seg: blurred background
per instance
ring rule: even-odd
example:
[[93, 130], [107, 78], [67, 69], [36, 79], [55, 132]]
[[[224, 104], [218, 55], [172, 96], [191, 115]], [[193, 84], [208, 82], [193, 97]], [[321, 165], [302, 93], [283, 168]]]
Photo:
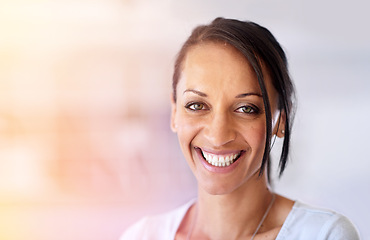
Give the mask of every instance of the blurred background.
[[[268, 28], [284, 47], [289, 58], [291, 73], [297, 87], [298, 107], [294, 128], [292, 154], [286, 172], [280, 180], [275, 177], [274, 186], [276, 191], [293, 199], [335, 210], [348, 216], [358, 228], [364, 240], [370, 238], [368, 223], [370, 195], [370, 163], [368, 155], [370, 84], [370, 38], [368, 9], [370, 4], [362, 0], [345, 1], [247, 0], [224, 1], [166, 0], [0, 0], [0, 240], [60, 240], [64, 239], [93, 240], [117, 239], [125, 228], [144, 215], [160, 213], [178, 206], [196, 196], [196, 183], [181, 154], [176, 137], [169, 129], [170, 104], [169, 99], [173, 61], [180, 46], [196, 25], [206, 23], [219, 16], [255, 21]], [[277, 148], [282, 142], [276, 142], [274, 155], [278, 154]]]

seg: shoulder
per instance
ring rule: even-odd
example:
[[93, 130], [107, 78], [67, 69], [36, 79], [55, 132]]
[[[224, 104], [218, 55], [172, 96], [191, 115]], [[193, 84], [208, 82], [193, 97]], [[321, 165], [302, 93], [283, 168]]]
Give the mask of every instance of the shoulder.
[[286, 220], [277, 239], [328, 239], [343, 240], [348, 239], [355, 240], [360, 239], [356, 229], [349, 219], [342, 215], [333, 211], [325, 209], [316, 208], [300, 202], [296, 202]]
[[157, 240], [173, 239], [180, 224], [184, 216], [189, 208], [196, 200], [193, 200], [173, 210], [166, 213], [154, 216], [148, 216], [143, 218], [128, 228], [123, 234], [120, 239], [121, 240], [154, 240], [159, 239]]

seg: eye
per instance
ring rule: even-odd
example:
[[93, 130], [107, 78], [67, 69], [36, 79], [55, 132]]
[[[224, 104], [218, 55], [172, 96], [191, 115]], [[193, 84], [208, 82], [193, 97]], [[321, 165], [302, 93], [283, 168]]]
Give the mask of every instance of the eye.
[[203, 103], [195, 102], [191, 102], [193, 103], [189, 103], [185, 106], [188, 110], [189, 109], [193, 111], [198, 111], [203, 110], [205, 109], [205, 105]]
[[259, 112], [257, 108], [255, 107], [250, 106], [246, 105], [248, 106], [243, 106], [238, 108], [237, 110], [236, 108], [236, 112], [250, 114], [254, 114]]

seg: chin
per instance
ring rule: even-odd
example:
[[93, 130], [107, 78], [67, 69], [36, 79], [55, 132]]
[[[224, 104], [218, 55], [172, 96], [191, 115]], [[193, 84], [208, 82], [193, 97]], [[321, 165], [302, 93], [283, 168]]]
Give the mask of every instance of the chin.
[[262, 180], [259, 176], [259, 168], [257, 167], [248, 174], [240, 176], [235, 175], [233, 176], [222, 176], [224, 177], [218, 176], [197, 176], [198, 186], [202, 191], [207, 193], [211, 195], [225, 195], [230, 194], [236, 192], [240, 190], [243, 191], [250, 186], [255, 184], [255, 180], [256, 181]]
[[221, 181], [206, 179], [208, 180], [197, 179], [198, 181], [198, 187], [203, 191], [211, 195], [224, 195], [229, 194], [237, 190], [242, 184], [233, 183], [233, 182], [226, 180]]

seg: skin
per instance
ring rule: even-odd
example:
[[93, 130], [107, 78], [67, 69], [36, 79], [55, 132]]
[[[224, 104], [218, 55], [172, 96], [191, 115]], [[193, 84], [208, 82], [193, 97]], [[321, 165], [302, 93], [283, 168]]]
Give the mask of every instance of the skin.
[[[255, 74], [250, 65], [238, 51], [229, 45], [207, 42], [193, 47], [189, 50], [183, 64], [183, 69], [177, 88], [177, 99], [172, 101], [171, 129], [177, 133], [180, 145], [187, 162], [198, 182], [198, 202], [190, 208], [183, 220], [177, 232], [176, 239], [185, 239], [193, 223], [195, 224], [191, 235], [193, 239], [247, 239], [251, 237], [257, 227], [259, 222], [271, 201], [272, 195], [268, 187], [266, 176], [258, 177], [265, 146], [266, 125], [264, 104], [259, 85]], [[277, 195], [269, 214], [255, 239], [275, 239], [284, 221], [293, 205], [293, 201]], [[270, 100], [272, 117], [273, 131], [279, 137], [283, 137], [281, 130], [284, 129], [285, 115], [278, 108], [278, 95], [267, 72], [264, 68], [265, 83]], [[241, 154], [230, 170], [225, 172], [210, 171], [206, 166], [205, 161], [202, 155], [205, 152], [220, 155]]]

